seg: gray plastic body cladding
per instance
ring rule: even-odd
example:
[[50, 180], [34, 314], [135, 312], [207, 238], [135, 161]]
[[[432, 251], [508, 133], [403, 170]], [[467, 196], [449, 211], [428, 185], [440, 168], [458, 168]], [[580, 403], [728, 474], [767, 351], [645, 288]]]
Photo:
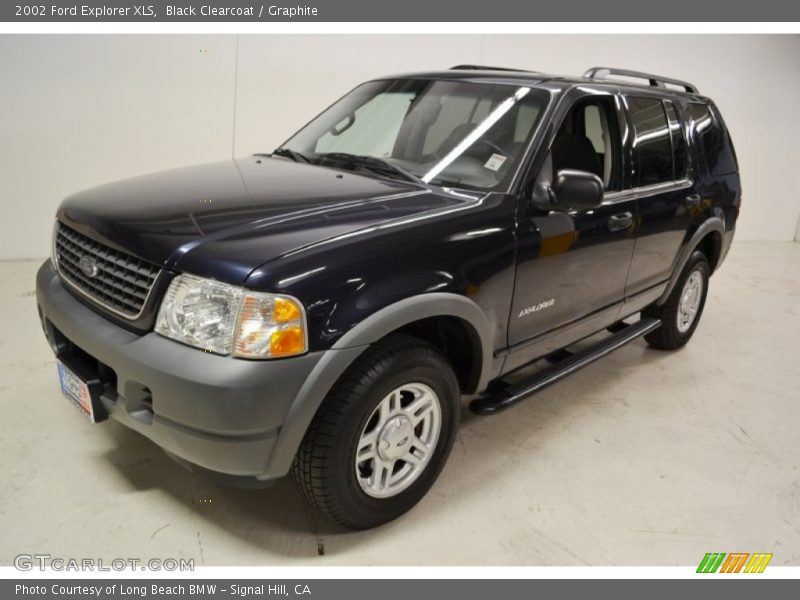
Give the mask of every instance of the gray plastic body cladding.
[[[118, 399], [115, 403], [104, 401], [112, 418], [141, 433], [171, 453], [207, 469], [235, 475], [262, 476], [281, 427], [300, 389], [325, 353], [314, 353], [289, 359], [270, 361], [249, 361], [206, 353], [151, 333], [140, 336], [116, 326], [81, 303], [64, 288], [49, 262], [45, 262], [37, 274], [37, 300], [45, 318], [75, 345], [113, 369], [117, 376]], [[154, 414], [151, 422], [137, 417], [135, 408], [143, 408], [139, 397], [144, 387], [150, 389]]]
[[703, 238], [710, 233], [715, 232], [721, 236], [721, 245], [719, 259], [717, 263], [718, 268], [726, 256], [734, 235], [734, 228], [726, 231], [724, 222], [721, 218], [714, 216], [702, 222], [686, 243], [684, 243], [674, 265], [671, 276], [666, 287], [660, 297], [656, 300], [656, 304], [661, 305], [667, 300], [691, 255], [694, 250]]
[[331, 351], [326, 352], [305, 382], [288, 414], [285, 425], [282, 429], [265, 476], [269, 478], [279, 477], [287, 473], [299, 445], [314, 415], [329, 391], [354, 360], [370, 345], [407, 324], [426, 318], [440, 316], [457, 317], [469, 325], [481, 349], [480, 364], [481, 373], [476, 390], [484, 390], [492, 376], [493, 354], [491, 343], [493, 331], [483, 312], [471, 299], [459, 295], [448, 293], [427, 293], [402, 300], [375, 313], [354, 327], [338, 340]]

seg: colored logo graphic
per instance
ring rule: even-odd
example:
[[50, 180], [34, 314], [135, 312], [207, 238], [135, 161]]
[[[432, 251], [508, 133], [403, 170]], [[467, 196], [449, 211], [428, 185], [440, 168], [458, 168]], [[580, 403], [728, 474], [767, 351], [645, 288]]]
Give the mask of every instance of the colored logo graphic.
[[701, 561], [696, 571], [698, 573], [763, 573], [773, 556], [773, 553], [706, 553], [704, 557]]

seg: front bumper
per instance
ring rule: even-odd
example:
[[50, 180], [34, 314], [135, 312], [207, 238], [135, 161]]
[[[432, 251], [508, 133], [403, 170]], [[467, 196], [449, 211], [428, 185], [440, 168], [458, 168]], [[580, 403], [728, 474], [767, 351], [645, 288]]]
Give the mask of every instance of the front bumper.
[[299, 392], [324, 353], [320, 352], [274, 361], [251, 361], [215, 355], [177, 343], [152, 333], [137, 335], [115, 325], [75, 298], [64, 286], [48, 260], [38, 271], [36, 293], [40, 313], [47, 338], [55, 352], [68, 363], [76, 357], [96, 369], [104, 383], [100, 401], [110, 417], [144, 435], [175, 457], [208, 471], [240, 478], [266, 480], [286, 473], [267, 473], [268, 465], [281, 429]]

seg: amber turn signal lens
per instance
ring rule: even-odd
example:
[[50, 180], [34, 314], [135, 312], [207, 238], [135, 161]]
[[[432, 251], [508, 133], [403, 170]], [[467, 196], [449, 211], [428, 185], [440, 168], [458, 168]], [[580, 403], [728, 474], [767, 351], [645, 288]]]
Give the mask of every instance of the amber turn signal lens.
[[247, 292], [243, 300], [239, 314], [234, 342], [234, 356], [245, 358], [275, 358], [286, 357], [304, 353], [307, 349], [306, 344], [305, 317], [302, 305], [294, 298], [258, 292]]
[[276, 331], [271, 334], [270, 345], [270, 352], [271, 356], [275, 357], [299, 354], [305, 350], [305, 343], [303, 330], [299, 327], [292, 327]]
[[297, 303], [290, 299], [282, 297], [277, 297], [274, 302], [273, 313], [273, 321], [277, 323], [284, 323], [292, 321], [297, 321], [302, 319], [302, 315], [301, 310]]

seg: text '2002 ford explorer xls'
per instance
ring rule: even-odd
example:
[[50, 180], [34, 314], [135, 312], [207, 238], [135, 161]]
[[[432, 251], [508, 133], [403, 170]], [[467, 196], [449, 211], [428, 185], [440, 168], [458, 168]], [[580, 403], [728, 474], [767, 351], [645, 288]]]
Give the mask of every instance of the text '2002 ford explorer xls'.
[[[354, 529], [376, 526], [409, 510], [435, 482], [454, 443], [462, 394], [475, 396], [470, 407], [479, 414], [493, 414], [641, 335], [656, 349], [675, 349], [686, 343], [699, 323], [710, 278], [730, 247], [741, 199], [738, 169], [729, 135], [716, 106], [688, 83], [642, 73], [598, 67], [575, 79], [466, 65], [451, 70], [380, 79], [361, 85], [332, 105], [273, 153], [133, 178], [75, 194], [64, 200], [57, 213], [52, 257], [37, 273], [37, 301], [45, 333], [57, 357], [62, 391], [94, 422], [110, 417], [145, 435], [187, 467], [240, 485], [266, 483], [292, 471], [307, 499], [330, 517]], [[542, 358], [545, 366], [513, 385], [504, 380], [513, 372]], [[601, 340], [570, 353], [568, 346], [602, 331]]]

